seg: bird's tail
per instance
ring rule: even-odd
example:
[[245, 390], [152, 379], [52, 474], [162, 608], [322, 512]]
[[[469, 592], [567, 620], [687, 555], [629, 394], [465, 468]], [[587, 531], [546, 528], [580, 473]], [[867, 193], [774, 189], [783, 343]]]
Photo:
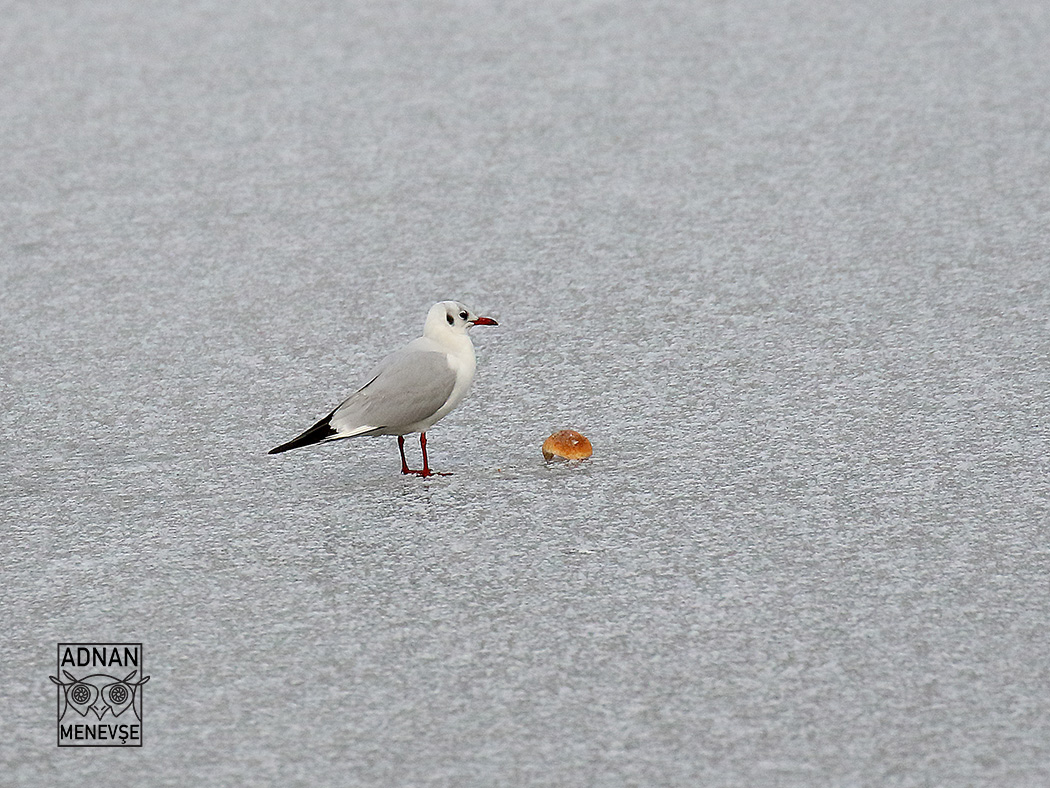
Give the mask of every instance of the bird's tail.
[[328, 440], [337, 434], [337, 430], [332, 427], [330, 422], [334, 411], [333, 412], [295, 438], [270, 450], [267, 454], [275, 454]]

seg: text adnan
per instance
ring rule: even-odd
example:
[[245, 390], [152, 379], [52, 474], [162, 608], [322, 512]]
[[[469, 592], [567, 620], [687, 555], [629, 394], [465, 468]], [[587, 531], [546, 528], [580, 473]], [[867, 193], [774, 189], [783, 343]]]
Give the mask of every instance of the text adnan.
[[72, 666], [79, 667], [104, 667], [117, 666], [121, 667], [132, 666], [139, 667], [139, 648], [97, 646], [99, 647], [66, 647], [61, 658], [60, 667]]

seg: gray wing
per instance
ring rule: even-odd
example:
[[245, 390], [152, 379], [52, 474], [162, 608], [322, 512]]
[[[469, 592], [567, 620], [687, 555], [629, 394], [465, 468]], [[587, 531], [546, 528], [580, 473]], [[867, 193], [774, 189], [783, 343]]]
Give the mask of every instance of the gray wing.
[[406, 348], [389, 355], [374, 371], [372, 379], [335, 409], [330, 418], [330, 425], [337, 433], [336, 437], [346, 437], [374, 432], [387, 432], [410, 426], [431, 416], [445, 404], [455, 385], [456, 375], [449, 367], [444, 353], [424, 351], [412, 348]]

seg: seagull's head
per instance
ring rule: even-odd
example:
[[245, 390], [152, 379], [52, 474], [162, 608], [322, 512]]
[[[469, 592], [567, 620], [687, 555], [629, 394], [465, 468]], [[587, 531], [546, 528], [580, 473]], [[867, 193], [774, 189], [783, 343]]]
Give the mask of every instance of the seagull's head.
[[446, 336], [450, 333], [465, 335], [468, 329], [475, 325], [499, 325], [496, 321], [490, 318], [478, 316], [462, 303], [454, 301], [443, 301], [434, 305], [428, 313], [424, 331], [424, 335], [433, 337]]

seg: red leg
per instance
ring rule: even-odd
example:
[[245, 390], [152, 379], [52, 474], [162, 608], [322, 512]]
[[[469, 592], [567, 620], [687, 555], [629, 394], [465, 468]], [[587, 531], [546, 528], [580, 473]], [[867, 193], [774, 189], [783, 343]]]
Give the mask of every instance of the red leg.
[[420, 444], [423, 460], [423, 468], [419, 475], [426, 477], [430, 476], [431, 472], [429, 468], [426, 447], [426, 436], [425, 432], [420, 432]]
[[403, 436], [399, 435], [397, 437], [402, 466], [401, 471], [402, 474], [407, 474], [412, 473], [408, 467], [404, 450], [404, 440]]
[[451, 472], [437, 472], [433, 471], [429, 468], [428, 459], [426, 448], [426, 433], [420, 433], [420, 444], [423, 457], [423, 469], [419, 472], [422, 476], [427, 477], [432, 475], [447, 476], [452, 475]]

